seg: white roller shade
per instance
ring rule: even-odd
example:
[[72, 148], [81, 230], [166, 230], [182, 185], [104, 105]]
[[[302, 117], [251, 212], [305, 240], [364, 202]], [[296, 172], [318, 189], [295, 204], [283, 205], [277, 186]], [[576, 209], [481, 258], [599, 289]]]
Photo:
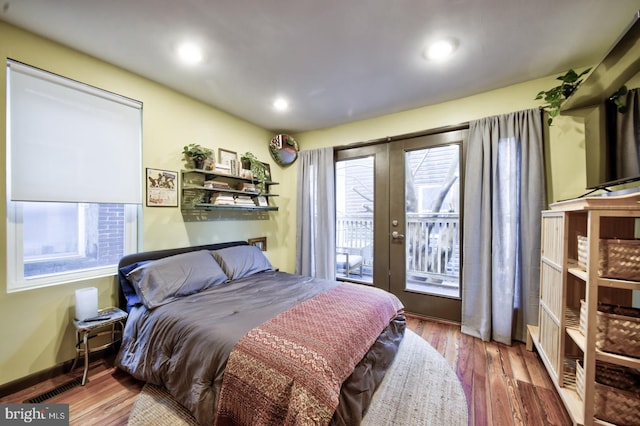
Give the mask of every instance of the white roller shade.
[[7, 175], [10, 200], [21, 201], [81, 202], [138, 204], [142, 201], [141, 144], [141, 103], [15, 62], [8, 60], [7, 67], [8, 94], [7, 147]]

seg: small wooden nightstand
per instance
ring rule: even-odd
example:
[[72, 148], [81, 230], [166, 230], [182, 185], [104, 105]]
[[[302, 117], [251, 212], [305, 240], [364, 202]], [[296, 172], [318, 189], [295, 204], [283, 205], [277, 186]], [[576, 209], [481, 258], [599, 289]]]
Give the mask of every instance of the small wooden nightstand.
[[[124, 329], [124, 325], [127, 318], [128, 314], [120, 309], [115, 307], [110, 307], [98, 311], [98, 316], [104, 316], [109, 318], [93, 321], [82, 321], [74, 319], [73, 323], [76, 331], [76, 356], [70, 370], [75, 368], [77, 362], [82, 354], [84, 357], [84, 370], [81, 384], [85, 385], [87, 379], [89, 366], [89, 354], [110, 347], [121, 340]], [[92, 348], [89, 345], [89, 339], [109, 334], [111, 338], [109, 342], [98, 347]], [[119, 325], [118, 330], [115, 325]]]

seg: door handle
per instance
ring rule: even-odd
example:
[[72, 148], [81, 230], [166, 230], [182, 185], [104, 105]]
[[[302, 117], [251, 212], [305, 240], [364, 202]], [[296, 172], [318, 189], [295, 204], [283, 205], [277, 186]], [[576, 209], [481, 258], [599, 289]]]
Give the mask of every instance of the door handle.
[[394, 230], [391, 234], [391, 235], [394, 240], [403, 239], [405, 238], [404, 234], [400, 234], [399, 232], [395, 231]]

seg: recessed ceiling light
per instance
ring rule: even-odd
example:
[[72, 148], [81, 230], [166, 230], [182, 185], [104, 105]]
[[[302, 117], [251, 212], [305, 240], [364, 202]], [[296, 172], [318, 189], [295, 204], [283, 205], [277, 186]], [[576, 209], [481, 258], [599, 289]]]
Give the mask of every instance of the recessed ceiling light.
[[285, 111], [288, 109], [289, 105], [288, 101], [286, 99], [282, 98], [277, 98], [273, 103], [273, 107], [278, 111]]
[[446, 59], [450, 57], [457, 48], [455, 41], [450, 39], [442, 39], [431, 44], [425, 50], [424, 55], [427, 59], [435, 61], [441, 61]]
[[177, 52], [180, 59], [186, 64], [190, 65], [194, 65], [202, 61], [203, 57], [203, 53], [199, 46], [193, 43], [185, 42], [178, 47]]

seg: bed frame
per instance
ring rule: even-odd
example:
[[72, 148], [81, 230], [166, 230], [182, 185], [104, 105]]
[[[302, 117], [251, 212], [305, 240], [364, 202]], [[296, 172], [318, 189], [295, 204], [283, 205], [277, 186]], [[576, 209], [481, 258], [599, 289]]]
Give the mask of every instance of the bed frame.
[[235, 246], [248, 245], [248, 241], [231, 241], [233, 242], [216, 243], [194, 246], [159, 250], [135, 253], [127, 255], [121, 258], [118, 264], [118, 281], [119, 307], [123, 310], [127, 311], [127, 302], [122, 291], [122, 282], [126, 281], [126, 277], [120, 272], [120, 268], [145, 260], [156, 260], [170, 256], [193, 251], [204, 250], [215, 250]]

